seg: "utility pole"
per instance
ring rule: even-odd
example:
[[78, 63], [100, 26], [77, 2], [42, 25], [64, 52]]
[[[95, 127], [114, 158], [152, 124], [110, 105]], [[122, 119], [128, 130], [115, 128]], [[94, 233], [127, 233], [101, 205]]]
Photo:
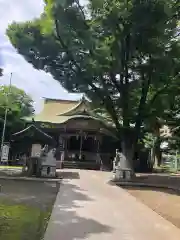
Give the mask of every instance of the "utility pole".
[[5, 134], [7, 120], [8, 108], [8, 101], [9, 95], [11, 91], [12, 78], [12, 74], [11, 72], [10, 78], [9, 87], [7, 95], [5, 110], [4, 119], [3, 129], [2, 133], [1, 144], [1, 164], [2, 162], [3, 158], [2, 160], [3, 155], [2, 153], [3, 151], [3, 149]]

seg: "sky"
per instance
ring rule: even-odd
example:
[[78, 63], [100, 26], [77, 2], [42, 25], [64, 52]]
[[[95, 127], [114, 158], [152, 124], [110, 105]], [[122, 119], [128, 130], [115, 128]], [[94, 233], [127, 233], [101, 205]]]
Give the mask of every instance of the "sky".
[[75, 94], [70, 94], [64, 89], [61, 86], [58, 82], [54, 80], [50, 74], [47, 74], [42, 71], [35, 70], [30, 64], [26, 62], [22, 56], [18, 54], [11, 44], [8, 38], [5, 33], [8, 26], [12, 21], [16, 21], [21, 22], [32, 19], [39, 16], [43, 10], [43, 0], [0, 0], [0, 55], [1, 59], [0, 61], [0, 65], [3, 69], [3, 77], [0, 78], [0, 84], [9, 84], [9, 78], [12, 71], [12, 84], [19, 88], [23, 89], [28, 94], [33, 98], [36, 112], [39, 112], [42, 108], [43, 104], [42, 97], [46, 97], [60, 99], [78, 99], [81, 97]]

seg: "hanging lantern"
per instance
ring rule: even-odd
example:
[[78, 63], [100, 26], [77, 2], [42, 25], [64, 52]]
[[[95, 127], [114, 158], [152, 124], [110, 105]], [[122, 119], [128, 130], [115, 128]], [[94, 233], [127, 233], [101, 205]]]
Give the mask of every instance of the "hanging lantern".
[[59, 144], [63, 144], [63, 140], [61, 136], [59, 138]]

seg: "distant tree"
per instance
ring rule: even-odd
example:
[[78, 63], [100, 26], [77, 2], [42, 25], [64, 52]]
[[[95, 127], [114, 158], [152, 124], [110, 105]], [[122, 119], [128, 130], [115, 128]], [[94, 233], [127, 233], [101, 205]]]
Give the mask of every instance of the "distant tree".
[[9, 89], [9, 86], [0, 86], [0, 126], [1, 132], [3, 127], [4, 117], [6, 108], [6, 106], [8, 110], [7, 117], [7, 122], [6, 137], [9, 138], [11, 133], [23, 128], [24, 124], [24, 122], [21, 117], [32, 115], [34, 112], [33, 104], [33, 100], [22, 90], [12, 86]]
[[3, 62], [1, 52], [0, 53], [0, 78], [3, 74]]

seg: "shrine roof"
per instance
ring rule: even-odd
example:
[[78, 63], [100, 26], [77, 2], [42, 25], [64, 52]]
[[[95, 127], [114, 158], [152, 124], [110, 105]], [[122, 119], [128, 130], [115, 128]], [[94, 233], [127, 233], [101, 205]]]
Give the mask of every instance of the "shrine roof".
[[31, 124], [31, 125], [21, 131], [18, 132], [13, 134], [12, 135], [11, 141], [13, 142], [20, 141], [22, 142], [23, 141], [27, 143], [31, 142], [32, 143], [34, 142], [50, 144], [56, 144], [55, 140], [50, 136], [44, 132], [40, 129], [35, 126], [36, 125]]
[[42, 111], [38, 114], [30, 117], [25, 117], [24, 119], [28, 122], [32, 122], [32, 120], [36, 122], [47, 122], [60, 124], [58, 123], [64, 123], [69, 120], [73, 118], [92, 118], [96, 119], [96, 117], [91, 117], [90, 114], [86, 114], [91, 110], [89, 102], [82, 98], [82, 99], [78, 101], [54, 99], [45, 99], [44, 102], [44, 107]]
[[27, 122], [35, 122], [44, 123], [61, 124], [66, 123], [70, 120], [77, 119], [94, 120], [100, 122], [102, 125], [103, 129], [107, 130], [108, 135], [112, 135], [112, 124], [109, 124], [107, 120], [103, 117], [96, 114], [94, 112], [91, 107], [91, 104], [84, 98], [80, 99], [82, 100], [76, 101], [67, 100], [53, 99], [44, 99], [44, 107], [42, 111], [38, 114], [33, 116], [24, 118]]
[[42, 117], [44, 118], [37, 117], [29, 119], [26, 120], [29, 121], [27, 120], [31, 121], [40, 122], [51, 123], [58, 124], [65, 123], [69, 120], [74, 119], [91, 119], [95, 120], [100, 121], [100, 119], [96, 117], [87, 115], [78, 115], [66, 116], [60, 115], [62, 116], [49, 116], [48, 118]]
[[52, 140], [54, 139], [49, 135], [44, 132], [40, 129], [36, 127], [36, 126], [32, 124], [33, 125], [28, 126], [28, 127], [20, 131], [13, 134], [12, 135], [13, 137], [17, 137], [21, 135], [26, 134], [26, 133], [34, 131], [42, 135], [46, 138], [48, 138]]

